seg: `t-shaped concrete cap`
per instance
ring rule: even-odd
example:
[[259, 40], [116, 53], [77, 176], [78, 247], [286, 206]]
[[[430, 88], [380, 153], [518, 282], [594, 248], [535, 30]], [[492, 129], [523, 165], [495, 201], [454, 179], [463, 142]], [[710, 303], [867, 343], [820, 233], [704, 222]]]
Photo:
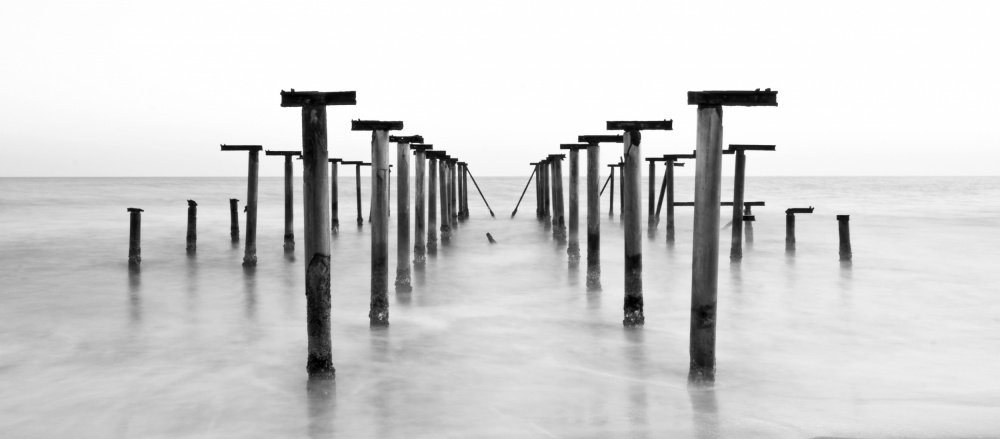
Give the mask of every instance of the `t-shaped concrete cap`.
[[390, 136], [389, 139], [390, 142], [399, 143], [424, 143], [424, 138], [420, 135], [413, 135], [409, 136]]
[[277, 151], [267, 150], [266, 152], [265, 150], [265, 155], [274, 156], [300, 156], [302, 152], [298, 151]]
[[600, 143], [623, 143], [624, 140], [622, 135], [579, 135], [578, 138], [578, 142], [584, 142], [588, 143], [588, 146], [593, 145]]
[[351, 131], [378, 131], [403, 130], [403, 121], [387, 121], [365, 120], [352, 120], [352, 124]]
[[133, 213], [143, 212], [144, 210], [139, 208], [135, 208], [129, 207], [131, 208], [127, 208], [127, 211]]
[[711, 106], [778, 106], [776, 98], [777, 91], [771, 91], [769, 88], [764, 91], [757, 89], [754, 91], [688, 91], [688, 105]]
[[230, 145], [222, 144], [220, 146], [222, 151], [260, 151], [264, 148], [260, 145]]
[[313, 91], [297, 92], [293, 89], [288, 92], [281, 90], [281, 107], [327, 106], [334, 105], [356, 105], [356, 91], [334, 92], [321, 92]]
[[613, 130], [635, 131], [644, 130], [672, 130], [672, 120], [664, 120], [660, 121], [607, 121], [607, 130]]

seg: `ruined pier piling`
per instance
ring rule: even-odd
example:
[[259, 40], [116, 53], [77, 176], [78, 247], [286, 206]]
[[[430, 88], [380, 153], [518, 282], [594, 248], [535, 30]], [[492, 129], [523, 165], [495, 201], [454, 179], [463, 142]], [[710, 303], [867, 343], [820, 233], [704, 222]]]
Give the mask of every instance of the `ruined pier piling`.
[[304, 252], [305, 262], [305, 283], [308, 343], [307, 370], [310, 376], [331, 376], [336, 372], [332, 363], [330, 269], [330, 246], [331, 228], [330, 213], [326, 204], [329, 198], [327, 124], [326, 105], [356, 105], [356, 92], [292, 92], [281, 91], [281, 107], [301, 107], [303, 182]]
[[443, 151], [435, 151], [438, 164], [438, 188], [440, 209], [439, 210], [440, 215], [439, 238], [443, 246], [450, 242], [451, 234], [450, 203], [449, 185], [450, 181], [448, 162], [451, 158]]
[[551, 196], [550, 191], [551, 187], [550, 180], [550, 169], [548, 160], [547, 158], [539, 161], [540, 176], [541, 200], [541, 219], [545, 228], [550, 227], [551, 213]]
[[138, 267], [141, 263], [141, 213], [145, 210], [138, 208], [126, 208], [130, 215], [129, 247], [128, 256], [128, 265], [131, 267]]
[[331, 219], [331, 230], [332, 234], [339, 234], [339, 192], [338, 173], [339, 164], [342, 163], [342, 159], [338, 158], [329, 158], [328, 160], [330, 164], [330, 177], [329, 177], [331, 186], [330, 191], [331, 207], [331, 211], [330, 215]]
[[744, 196], [746, 151], [775, 151], [775, 145], [756, 145], [730, 144], [728, 150], [735, 153], [736, 161], [735, 166], [734, 189], [732, 217], [732, 236], [730, 257], [731, 261], [739, 261], [742, 259], [743, 217], [745, 213], [742, 205]]
[[677, 162], [677, 160], [684, 159], [695, 159], [695, 153], [690, 154], [671, 154], [663, 155], [665, 162], [665, 175], [657, 208], [656, 219], [659, 220], [659, 211], [664, 199], [664, 192], [666, 192], [666, 241], [668, 245], [672, 245], [675, 241], [675, 200], [674, 167], [684, 166], [684, 163]]
[[351, 127], [352, 131], [371, 131], [372, 176], [371, 189], [372, 193], [371, 210], [371, 293], [369, 319], [371, 327], [389, 326], [388, 277], [388, 189], [389, 151], [388, 153], [389, 130], [403, 130], [403, 121], [393, 121], [353, 120]]
[[414, 195], [415, 204], [414, 209], [414, 245], [413, 250], [414, 256], [413, 263], [414, 267], [423, 267], [426, 262], [427, 222], [426, 191], [426, 167], [425, 152], [433, 147], [429, 144], [409, 144], [410, 149], [413, 150], [414, 158], [415, 177], [414, 182], [415, 186]]
[[264, 155], [273, 156], [280, 156], [284, 157], [284, 242], [283, 247], [286, 252], [294, 251], [295, 246], [294, 233], [293, 185], [293, 176], [292, 157], [301, 155], [301, 151], [275, 151], [267, 150]]
[[264, 148], [259, 145], [228, 145], [222, 144], [221, 151], [247, 151], [249, 156], [248, 165], [248, 192], [246, 206], [246, 233], [245, 252], [243, 260], [243, 266], [248, 267], [253, 267], [257, 265], [256, 246], [256, 234], [258, 187], [259, 159], [259, 152]]
[[849, 221], [849, 215], [837, 215], [836, 218], [838, 222], [839, 238], [839, 260], [842, 262], [852, 262], [852, 251], [850, 238]]
[[606, 165], [610, 168], [610, 175], [608, 181], [610, 184], [609, 217], [610, 218], [614, 219], [614, 209], [615, 175], [615, 168], [621, 167], [621, 163], [616, 164], [610, 164]]
[[561, 163], [565, 155], [561, 154], [551, 154], [547, 159], [552, 170], [552, 218], [553, 236], [557, 243], [564, 244], [567, 238], [565, 214], [565, 205], [563, 191], [563, 184]]
[[364, 219], [362, 211], [361, 183], [360, 179], [361, 169], [362, 166], [371, 166], [373, 163], [360, 161], [342, 161], [341, 163], [345, 165], [354, 165], [356, 173], [356, 207], [357, 217], [356, 221], [358, 228], [362, 228], [364, 224]]
[[787, 253], [794, 253], [796, 249], [795, 218], [795, 214], [812, 214], [815, 208], [811, 207], [805, 208], [792, 208], [786, 209], [786, 226], [785, 249]]
[[426, 150], [425, 155], [428, 161], [428, 188], [427, 211], [427, 231], [426, 244], [427, 254], [434, 255], [437, 250], [437, 206], [438, 176], [438, 151]]
[[197, 203], [193, 200], [187, 200], [188, 206], [186, 242], [186, 252], [192, 254], [196, 252], [197, 248]]
[[[661, 157], [649, 157], [644, 159], [648, 162], [649, 171], [648, 182], [648, 190], [647, 225], [648, 233], [652, 236], [659, 221], [659, 210], [655, 209], [656, 197], [656, 177], [655, 166], [657, 161], [664, 161], [665, 159]], [[666, 178], [664, 178], [664, 185], [666, 181]]]
[[536, 219], [541, 220], [543, 217], [543, 210], [542, 206], [543, 200], [541, 180], [542, 176], [541, 162], [533, 162], [529, 164], [534, 167], [533, 173], [535, 180]]
[[410, 145], [416, 143], [423, 143], [423, 136], [415, 135], [413, 136], [390, 136], [389, 141], [397, 144], [396, 164], [397, 174], [397, 261], [395, 287], [397, 293], [404, 293], [412, 291], [411, 283], [410, 236], [410, 208], [409, 185], [410, 151]]
[[230, 203], [230, 209], [231, 225], [230, 229], [231, 241], [234, 245], [238, 243], [240, 238], [239, 224], [238, 199], [231, 198], [229, 201]]
[[723, 137], [722, 106], [777, 106], [776, 93], [769, 90], [763, 91], [708, 91], [688, 93], [688, 105], [697, 105], [696, 170], [693, 243], [692, 290], [689, 351], [690, 355], [689, 384], [698, 386], [715, 384], [715, 359], [717, 308], [719, 232], [721, 188], [722, 141]]
[[578, 141], [587, 144], [587, 267], [586, 283], [588, 290], [596, 291], [601, 289], [600, 274], [600, 214], [599, 210], [600, 202], [600, 193], [599, 189], [600, 179], [600, 143], [622, 143], [624, 140], [622, 135], [578, 135]]
[[449, 188], [450, 201], [449, 206], [449, 217], [451, 221], [452, 230], [457, 229], [458, 225], [459, 212], [458, 195], [458, 182], [460, 181], [458, 178], [458, 159], [453, 157], [449, 161], [449, 175], [450, 179]]
[[622, 220], [624, 227], [625, 274], [624, 279], [625, 293], [623, 310], [624, 314], [623, 325], [627, 327], [644, 325], [642, 281], [641, 202], [641, 163], [643, 159], [641, 152], [641, 130], [672, 130], [672, 120], [661, 121], [607, 121], [607, 130], [623, 130], [623, 159], [621, 172], [623, 176], [622, 185]]
[[467, 169], [467, 163], [462, 161], [457, 162], [458, 172], [458, 219], [463, 220], [467, 218], [467, 198], [466, 200], [468, 178]]
[[579, 232], [579, 151], [588, 149], [589, 144], [581, 143], [575, 144], [561, 144], [559, 148], [569, 150], [569, 186], [568, 243], [567, 252], [570, 265], [576, 265], [580, 259]]

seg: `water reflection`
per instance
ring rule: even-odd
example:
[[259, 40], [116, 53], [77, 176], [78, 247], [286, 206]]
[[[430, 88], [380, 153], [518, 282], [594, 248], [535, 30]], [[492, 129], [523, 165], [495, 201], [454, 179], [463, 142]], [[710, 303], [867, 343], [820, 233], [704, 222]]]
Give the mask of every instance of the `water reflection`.
[[688, 387], [688, 394], [692, 406], [695, 437], [701, 439], [715, 439], [721, 437], [719, 425], [718, 407], [714, 388], [709, 388]]
[[243, 269], [245, 305], [245, 315], [248, 320], [254, 320], [256, 316], [256, 300], [256, 283], [255, 274], [256, 268], [252, 266], [244, 266]]
[[852, 261], [840, 261], [839, 286], [842, 292], [849, 292], [852, 290], [853, 282], [853, 276]]
[[306, 385], [306, 389], [308, 413], [308, 434], [311, 439], [325, 439], [333, 437], [334, 431], [334, 423], [336, 408], [336, 383], [334, 377], [328, 374], [309, 378]]
[[371, 359], [374, 366], [379, 371], [376, 375], [374, 388], [372, 390], [372, 406], [375, 412], [375, 421], [376, 437], [393, 437], [392, 425], [393, 421], [390, 399], [395, 388], [391, 381], [393, 374], [391, 370], [392, 366], [390, 355], [390, 336], [389, 329], [385, 327], [373, 328], [370, 336], [371, 350]]
[[630, 427], [632, 428], [631, 437], [649, 437], [648, 407], [647, 382], [641, 377], [648, 377], [647, 368], [646, 348], [644, 342], [645, 332], [640, 328], [624, 328], [623, 330], [626, 341], [624, 356], [628, 365], [630, 376], [635, 377], [628, 385], [628, 416]]
[[190, 321], [194, 321], [197, 314], [196, 311], [198, 307], [198, 286], [197, 278], [199, 265], [197, 261], [197, 256], [193, 253], [188, 253], [186, 260], [185, 282], [187, 291], [187, 305], [186, 314]]
[[128, 273], [129, 299], [129, 320], [130, 324], [135, 325], [141, 323], [142, 317], [141, 288], [141, 270], [139, 266], [128, 266]]

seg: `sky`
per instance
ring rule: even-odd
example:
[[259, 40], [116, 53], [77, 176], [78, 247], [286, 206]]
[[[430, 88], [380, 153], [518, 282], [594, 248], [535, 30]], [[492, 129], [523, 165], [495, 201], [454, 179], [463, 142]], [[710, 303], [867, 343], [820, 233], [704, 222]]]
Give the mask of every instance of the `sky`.
[[[464, 161], [477, 176], [528, 176], [532, 162], [585, 134], [616, 134], [605, 129], [608, 120], [674, 120], [674, 130], [643, 133], [643, 156], [686, 153], [695, 148], [695, 107], [686, 105], [686, 91], [777, 89], [779, 107], [724, 108], [724, 144], [776, 144], [777, 152], [748, 157], [747, 176], [999, 175], [1000, 143], [997, 139], [1000, 93], [1000, 1], [689, 2], [663, 1], [210, 1], [9, 1], [0, 10], [0, 177], [125, 176], [241, 176], [246, 174], [246, 155], [219, 152], [219, 144], [262, 144], [267, 150], [301, 149], [300, 109], [280, 107], [280, 90], [356, 91], [358, 105], [327, 108], [330, 157], [370, 160], [370, 133], [349, 131], [351, 119], [403, 120], [406, 135], [415, 134]], [[282, 158], [261, 157], [261, 176], [281, 176]], [[622, 154], [620, 145], [601, 149], [608, 164]], [[723, 175], [732, 175], [732, 158], [725, 159]]]

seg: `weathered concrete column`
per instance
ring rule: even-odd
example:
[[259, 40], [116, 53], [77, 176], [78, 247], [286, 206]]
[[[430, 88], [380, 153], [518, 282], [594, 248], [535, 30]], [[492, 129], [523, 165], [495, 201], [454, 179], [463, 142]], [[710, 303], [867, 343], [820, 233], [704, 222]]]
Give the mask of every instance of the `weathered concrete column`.
[[622, 219], [624, 227], [624, 240], [625, 266], [624, 287], [625, 293], [623, 310], [624, 314], [623, 325], [627, 327], [644, 325], [642, 278], [641, 204], [641, 158], [641, 130], [672, 130], [672, 121], [664, 120], [662, 121], [607, 121], [607, 130], [623, 130], [623, 165], [620, 173], [625, 177], [622, 183], [623, 194]]
[[552, 170], [552, 199], [553, 213], [552, 218], [553, 236], [556, 241], [561, 244], [566, 242], [566, 222], [564, 208], [563, 184], [561, 162], [566, 155], [561, 154], [548, 155], [548, 160]]
[[657, 161], [662, 161], [663, 159], [659, 157], [649, 157], [644, 159], [648, 162], [649, 173], [648, 180], [648, 197], [647, 228], [651, 234], [654, 229], [655, 229], [658, 218], [658, 213], [655, 208], [656, 195], [655, 172], [655, 165]]
[[542, 204], [543, 200], [542, 191], [542, 186], [541, 181], [542, 177], [541, 162], [533, 162], [529, 164], [535, 167], [534, 168], [533, 174], [535, 178], [536, 212], [536, 218], [540, 220], [543, 218], [543, 213]]
[[600, 202], [600, 142], [621, 143], [625, 140], [622, 135], [582, 135], [577, 138], [579, 142], [587, 143], [587, 245], [587, 289], [592, 291], [601, 290], [600, 273], [600, 214], [599, 210]]
[[463, 220], [465, 217], [465, 205], [464, 201], [465, 185], [467, 181], [465, 170], [464, 162], [458, 162], [456, 163], [458, 175], [457, 181], [458, 191], [458, 207], [457, 216], [459, 220]]
[[234, 243], [238, 243], [240, 238], [239, 227], [238, 199], [231, 198], [230, 201], [231, 230], [231, 241]]
[[388, 150], [389, 130], [403, 130], [403, 121], [387, 121], [353, 120], [352, 131], [372, 131], [371, 149], [372, 159], [371, 251], [371, 296], [369, 318], [371, 327], [389, 326], [388, 278], [388, 188], [389, 154]]
[[786, 231], [785, 246], [786, 252], [793, 253], [796, 249], [795, 222], [795, 214], [812, 214], [815, 208], [811, 207], [805, 208], [792, 208], [786, 209]]
[[723, 138], [722, 107], [730, 105], [751, 106], [776, 106], [776, 92], [767, 91], [762, 92], [725, 91], [688, 92], [688, 105], [697, 105], [697, 146], [692, 277], [692, 299], [691, 303], [689, 383], [693, 385], [713, 385], [715, 376], [715, 342], [716, 338], [720, 202], [721, 196], [721, 163]]
[[437, 151], [426, 151], [425, 155], [428, 160], [428, 191], [427, 214], [428, 218], [427, 229], [427, 253], [432, 255], [436, 254], [437, 246], [437, 198], [438, 178]]
[[[462, 189], [461, 200], [462, 198], [462, 218], [468, 219], [470, 215], [468, 197], [469, 192], [468, 181], [471, 175], [468, 168], [468, 164], [465, 162], [460, 162], [461, 167]], [[473, 176], [473, 181], [479, 191], [478, 185], [475, 182]]]
[[415, 175], [415, 194], [414, 198], [415, 202], [414, 229], [414, 256], [413, 263], [415, 267], [423, 267], [426, 262], [426, 238], [427, 228], [426, 223], [427, 219], [426, 198], [426, 170], [425, 151], [432, 148], [432, 145], [426, 144], [410, 144], [410, 149], [414, 151]]
[[256, 230], [258, 187], [259, 153], [263, 148], [259, 145], [221, 145], [221, 151], [248, 151], [249, 158], [248, 165], [248, 191], [246, 207], [246, 233], [245, 252], [243, 262], [243, 266], [251, 267], [256, 266], [257, 262], [256, 249]]
[[550, 226], [550, 222], [552, 215], [552, 198], [551, 191], [552, 187], [551, 182], [551, 165], [549, 159], [544, 159], [540, 161], [542, 168], [543, 205], [543, 218], [545, 222], [546, 229]]
[[624, 193], [625, 189], [626, 169], [623, 162], [618, 162], [619, 172], [619, 218], [621, 219], [624, 214], [625, 210], [625, 198]]
[[731, 261], [738, 261], [742, 259], [742, 240], [743, 226], [742, 219], [744, 214], [742, 205], [744, 196], [745, 168], [745, 151], [775, 151], [775, 145], [735, 145], [731, 144], [728, 149], [736, 154], [736, 165], [734, 181], [734, 189], [732, 223], [732, 236], [730, 257]]
[[837, 215], [836, 217], [838, 222], [839, 234], [839, 259], [843, 262], [852, 262], [852, 251], [850, 239], [849, 220], [850, 215]]
[[285, 212], [284, 221], [284, 245], [283, 247], [286, 252], [293, 251], [295, 247], [294, 234], [293, 183], [293, 178], [292, 157], [301, 155], [301, 151], [271, 151], [269, 150], [264, 153], [269, 156], [283, 156], [285, 160], [284, 167], [284, 208]]
[[338, 164], [342, 162], [342, 159], [338, 158], [331, 158], [327, 161], [331, 164], [330, 169], [330, 176], [331, 188], [330, 192], [331, 206], [331, 230], [333, 234], [339, 234], [339, 199]]
[[197, 203], [193, 200], [187, 200], [188, 206], [187, 226], [186, 243], [186, 251], [189, 253], [195, 253], [197, 248]]
[[459, 213], [458, 194], [459, 190], [458, 183], [459, 182], [458, 175], [458, 158], [452, 158], [449, 162], [449, 174], [451, 181], [449, 186], [450, 194], [450, 216], [452, 223], [452, 230], [456, 229], [458, 224]]
[[614, 176], [615, 172], [615, 168], [619, 166], [619, 164], [611, 164], [607, 165], [610, 169], [610, 176], [608, 181], [610, 182], [610, 187], [609, 214], [609, 218], [614, 218], [614, 204], [615, 182]]
[[[671, 246], [675, 241], [675, 221], [674, 212], [675, 202], [674, 167], [684, 166], [684, 163], [680, 163], [675, 160], [692, 158], [695, 158], [695, 153], [691, 154], [683, 154], [665, 155], [663, 156], [666, 161], [666, 165], [664, 181], [664, 188], [666, 192], [666, 203], [667, 207], [666, 214], [666, 242]], [[659, 216], [659, 205], [658, 208], [657, 219]], [[663, 199], [661, 190], [661, 200]]]
[[360, 168], [363, 166], [371, 166], [372, 164], [368, 162], [358, 161], [342, 161], [341, 163], [345, 165], [354, 165], [356, 173], [356, 198], [357, 216], [356, 223], [359, 228], [363, 227], [364, 221], [362, 210], [361, 185], [360, 176]]
[[579, 143], [577, 144], [561, 144], [559, 148], [569, 150], [569, 195], [568, 246], [567, 251], [569, 261], [571, 265], [576, 265], [581, 258], [579, 244], [579, 152], [581, 149], [586, 150], [589, 145], [585, 143]]
[[410, 256], [410, 226], [409, 187], [410, 143], [423, 143], [423, 136], [390, 136], [390, 141], [397, 144], [396, 168], [397, 172], [397, 251], [395, 288], [397, 293], [412, 291], [411, 283]]
[[451, 158], [442, 152], [437, 156], [439, 164], [439, 182], [440, 204], [440, 239], [443, 245], [447, 244], [450, 240], [451, 234], [450, 203], [450, 196], [448, 188], [450, 180], [448, 163]]
[[141, 213], [145, 210], [138, 208], [126, 208], [130, 215], [129, 249], [128, 258], [128, 264], [131, 266], [139, 266], [141, 263]]
[[327, 128], [326, 105], [356, 105], [356, 92], [281, 92], [281, 107], [301, 107], [302, 125], [303, 204], [305, 275], [305, 290], [307, 302], [307, 323], [308, 345], [307, 370], [310, 376], [331, 376], [336, 372], [332, 363], [330, 269], [330, 213], [326, 204], [329, 198]]

